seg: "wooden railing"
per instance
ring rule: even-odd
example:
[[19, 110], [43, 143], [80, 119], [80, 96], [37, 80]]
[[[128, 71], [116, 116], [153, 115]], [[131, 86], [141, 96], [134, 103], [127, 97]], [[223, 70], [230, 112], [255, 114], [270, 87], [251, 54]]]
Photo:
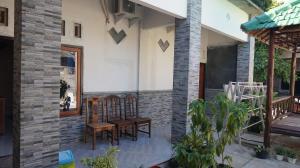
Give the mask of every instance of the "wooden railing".
[[281, 118], [287, 115], [287, 113], [294, 111], [293, 107], [294, 105], [294, 97], [292, 96], [288, 96], [286, 97], [280, 98], [272, 102], [272, 119], [275, 120], [279, 118]]
[[300, 113], [300, 96], [295, 96], [294, 99], [293, 109], [292, 109], [294, 113]]

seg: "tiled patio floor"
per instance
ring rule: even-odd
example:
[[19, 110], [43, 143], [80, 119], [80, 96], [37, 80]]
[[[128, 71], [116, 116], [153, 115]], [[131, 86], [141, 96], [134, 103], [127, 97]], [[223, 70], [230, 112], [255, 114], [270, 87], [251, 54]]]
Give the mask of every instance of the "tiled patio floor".
[[[147, 168], [156, 164], [163, 162], [167, 160], [171, 157], [172, 153], [172, 147], [170, 141], [170, 127], [165, 128], [153, 128], [153, 135], [150, 139], [146, 134], [139, 134], [139, 138], [138, 141], [131, 141], [131, 139], [123, 137], [120, 142], [119, 147], [120, 151], [118, 155], [119, 168], [139, 168], [143, 165], [143, 168]], [[255, 158], [253, 149], [235, 144], [233, 144], [226, 148], [226, 153], [233, 157], [233, 167], [236, 168], [300, 168], [300, 164], [299, 162], [295, 165], [290, 164], [284, 161], [278, 161], [274, 159], [263, 160]], [[94, 157], [100, 154], [103, 154], [109, 146], [109, 142], [101, 141], [99, 137], [95, 151], [91, 149], [91, 141], [85, 144], [81, 142], [71, 147], [63, 149], [71, 149], [75, 155], [76, 163], [76, 168], [83, 168], [80, 162], [80, 159], [86, 157]]]
[[[172, 153], [172, 147], [170, 141], [170, 131], [171, 133], [170, 126], [166, 128], [153, 128], [152, 133], [152, 137], [150, 138], [145, 134], [139, 134], [138, 141], [132, 141], [130, 137], [125, 138], [125, 137], [121, 138], [119, 147], [120, 151], [118, 155], [119, 168], [138, 168], [143, 166], [143, 168], [147, 168], [156, 164], [163, 162], [167, 160], [171, 157]], [[82, 143], [82, 142], [68, 148], [62, 148], [65, 149], [71, 149], [75, 155], [76, 163], [76, 168], [81, 168], [83, 167], [80, 162], [80, 159], [86, 157], [94, 157], [104, 153], [109, 146], [109, 142], [102, 141], [98, 137], [97, 142], [96, 150], [91, 150], [91, 140], [86, 144]]]
[[[138, 141], [133, 141], [129, 138], [122, 138], [119, 145], [120, 151], [118, 155], [119, 168], [139, 168], [141, 165], [144, 168], [163, 162], [167, 160], [171, 157], [172, 153], [172, 147], [170, 143], [170, 127], [166, 128], [159, 128], [153, 129], [153, 135], [150, 139], [144, 134], [140, 134]], [[226, 148], [226, 153], [233, 157], [233, 167], [236, 168], [300, 168], [300, 162], [298, 161], [297, 165], [293, 165], [288, 163], [284, 161], [278, 161], [274, 159], [263, 160], [253, 157], [254, 153], [253, 149], [235, 144], [233, 144]], [[84, 157], [94, 157], [105, 152], [105, 151], [109, 146], [109, 142], [104, 142], [98, 139], [96, 151], [91, 149], [91, 142], [86, 144], [82, 143], [79, 143], [71, 147], [61, 149], [71, 149], [75, 155], [76, 163], [76, 168], [83, 168], [79, 160]], [[0, 158], [0, 168], [9, 168], [5, 162], [11, 162], [11, 158], [3, 160], [5, 158]]]
[[282, 161], [278, 161], [272, 158], [264, 160], [259, 159], [254, 157], [254, 153], [253, 149], [252, 149], [238, 145], [239, 144], [235, 144], [231, 145], [226, 149], [226, 153], [231, 156], [233, 157], [233, 167], [236, 168], [299, 168], [300, 166], [298, 161], [297, 165], [289, 164], [288, 162]]

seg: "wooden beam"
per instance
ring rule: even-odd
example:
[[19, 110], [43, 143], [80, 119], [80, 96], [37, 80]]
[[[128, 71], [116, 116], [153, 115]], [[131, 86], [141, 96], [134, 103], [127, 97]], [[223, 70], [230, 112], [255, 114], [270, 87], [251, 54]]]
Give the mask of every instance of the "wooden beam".
[[293, 52], [292, 54], [291, 67], [290, 82], [290, 95], [293, 96], [294, 96], [295, 90], [295, 86], [296, 70], [296, 59], [297, 61], [296, 56], [296, 52]]
[[274, 78], [274, 56], [275, 52], [274, 39], [274, 30], [271, 30], [269, 36], [270, 34], [269, 41], [269, 52], [268, 63], [267, 86], [266, 113], [265, 129], [264, 136], [264, 145], [266, 148], [270, 148], [271, 144], [270, 143], [271, 123], [272, 125], [272, 104], [273, 96]]

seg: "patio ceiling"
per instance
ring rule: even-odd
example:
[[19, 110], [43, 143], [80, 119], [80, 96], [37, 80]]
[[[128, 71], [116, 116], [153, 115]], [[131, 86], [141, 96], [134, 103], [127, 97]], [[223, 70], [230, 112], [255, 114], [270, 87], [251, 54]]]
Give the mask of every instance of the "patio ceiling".
[[293, 52], [300, 53], [300, 0], [292, 0], [263, 14], [254, 18], [248, 22], [241, 25], [242, 30], [252, 36], [265, 43], [269, 44], [270, 38], [270, 32], [273, 31], [274, 33], [274, 43], [275, 47], [284, 49]]

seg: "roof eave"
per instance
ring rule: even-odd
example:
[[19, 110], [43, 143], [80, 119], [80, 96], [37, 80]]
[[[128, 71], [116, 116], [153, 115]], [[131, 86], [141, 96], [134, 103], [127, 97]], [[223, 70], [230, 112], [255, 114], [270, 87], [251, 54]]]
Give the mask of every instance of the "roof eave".
[[247, 13], [252, 16], [258, 15], [264, 12], [264, 11], [250, 0], [228, 0], [232, 3], [239, 8]]

